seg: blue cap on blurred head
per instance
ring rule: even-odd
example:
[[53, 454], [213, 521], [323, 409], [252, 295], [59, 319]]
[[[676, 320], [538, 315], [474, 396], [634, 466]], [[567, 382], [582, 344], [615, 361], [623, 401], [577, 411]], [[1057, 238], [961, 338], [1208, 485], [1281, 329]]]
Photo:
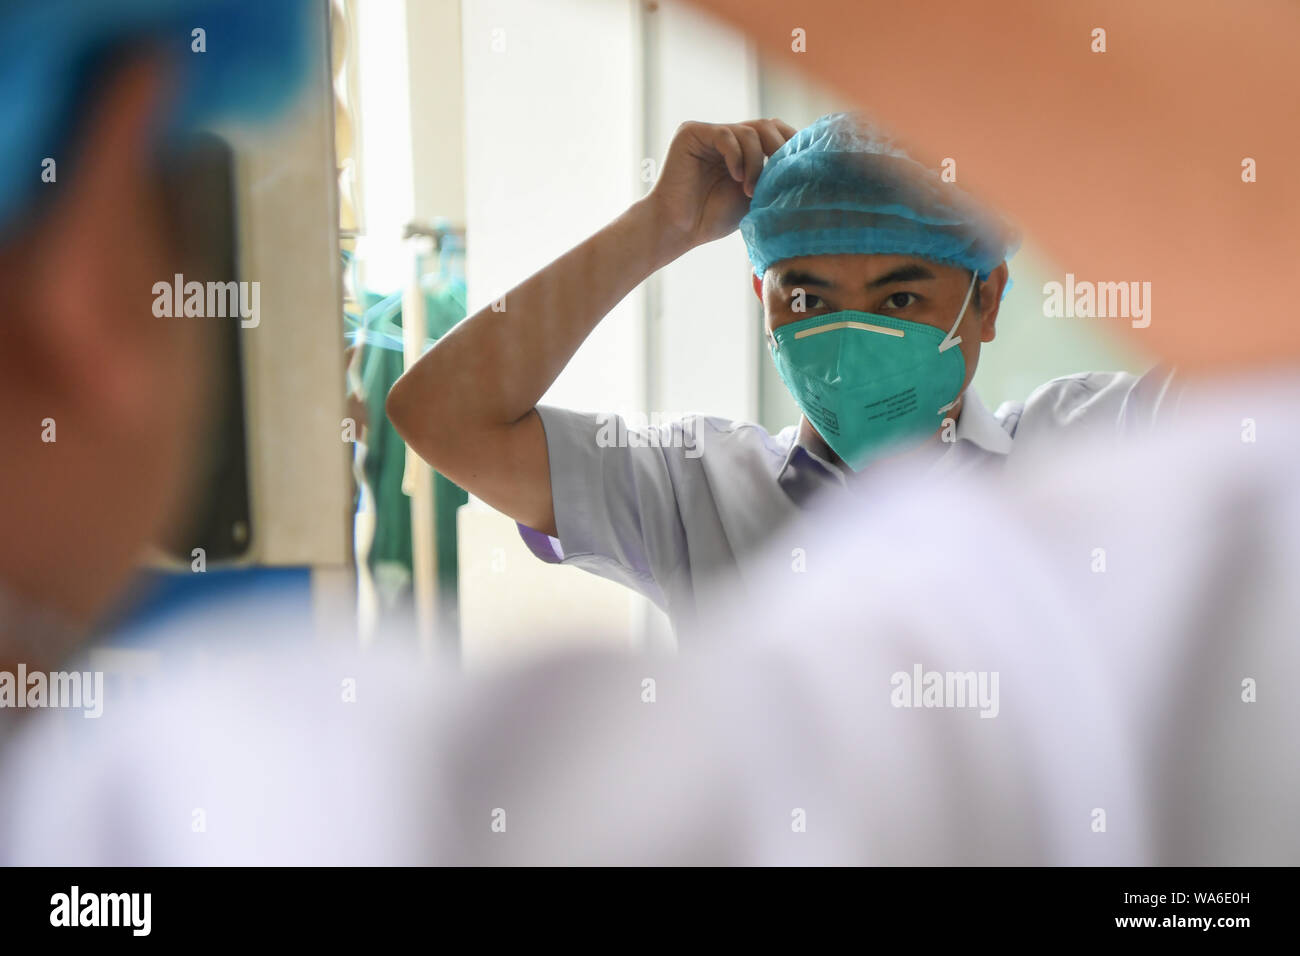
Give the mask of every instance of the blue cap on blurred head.
[[[139, 47], [158, 51], [173, 70], [168, 91], [170, 112], [159, 120], [163, 135], [181, 135], [217, 121], [265, 119], [289, 103], [312, 63], [310, 0], [4, 0], [0, 5], [0, 230], [7, 226], [42, 187], [43, 160], [54, 157], [60, 168], [108, 62], [122, 51]], [[194, 30], [203, 30], [204, 52], [194, 51]]]
[[757, 182], [750, 209], [739, 225], [756, 274], [762, 276], [773, 263], [801, 256], [845, 253], [910, 255], [978, 272], [982, 280], [1014, 251], [1019, 242], [1014, 229], [997, 214], [982, 207], [961, 190], [911, 158], [882, 131], [860, 114], [839, 113], [825, 116], [799, 132], [769, 158]]

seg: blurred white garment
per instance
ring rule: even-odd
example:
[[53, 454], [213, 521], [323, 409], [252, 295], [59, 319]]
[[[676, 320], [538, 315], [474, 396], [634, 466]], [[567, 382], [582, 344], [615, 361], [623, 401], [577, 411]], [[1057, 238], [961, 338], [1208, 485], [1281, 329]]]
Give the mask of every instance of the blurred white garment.
[[[905, 471], [880, 471], [851, 520], [840, 510], [767, 587], [774, 600], [757, 609], [728, 607], [708, 626], [742, 637], [669, 659], [579, 655], [473, 680], [402, 661], [331, 659], [311, 643], [203, 664], [119, 703], [109, 697], [100, 721], [47, 711], [30, 717], [4, 758], [0, 856], [19, 864], [414, 862], [452, 863], [1293, 864], [1300, 861], [1298, 647], [1300, 504], [1295, 494], [1298, 379], [1196, 389], [1183, 397], [1179, 424], [1100, 443], [1001, 477], [935, 484]], [[900, 707], [898, 674], [997, 674], [995, 706]], [[174, 637], [215, 648], [239, 633], [272, 635], [288, 626], [251, 607], [178, 630]], [[346, 679], [355, 678], [356, 704], [340, 697]]]
[[[20, 723], [0, 766], [0, 863], [72, 865], [415, 863], [428, 858], [426, 831], [417, 824], [427, 805], [418, 778], [432, 725], [426, 699], [441, 671], [417, 674], [383, 658], [344, 653], [307, 631], [300, 603], [260, 601], [216, 604], [166, 620], [153, 634], [138, 635], [131, 654], [152, 659], [153, 665], [137, 676], [107, 675], [102, 716], [87, 720], [78, 709], [5, 714]], [[93, 669], [94, 654], [64, 666]]]
[[[1028, 797], [1043, 826], [1030, 849], [1045, 861], [1089, 862], [1100, 857], [1164, 864], [1294, 864], [1300, 861], [1300, 696], [1292, 692], [1300, 672], [1300, 588], [1300, 505], [1294, 487], [1300, 464], [1300, 376], [1290, 372], [1245, 382], [1187, 385], [1163, 423], [1130, 421], [1120, 434], [1097, 430], [1067, 454], [1021, 462], [998, 477], [972, 476], [958, 489], [927, 486], [901, 470], [872, 475], [863, 499], [872, 502], [850, 524], [828, 511], [822, 534], [801, 550], [800, 569], [768, 580], [767, 593], [786, 595], [781, 612], [755, 614], [752, 629], [802, 644], [817, 634], [819, 660], [824, 639], [836, 634], [891, 648], [853, 673], [868, 693], [881, 696], [893, 673], [921, 663], [927, 671], [1001, 672], [999, 716], [946, 748], [956, 764], [983, 760], [990, 775], [1018, 774], [1012, 793]], [[935, 731], [924, 744], [933, 755], [945, 734], [956, 734], [958, 712], [901, 709], [899, 721], [931, 720]], [[917, 794], [950, 777], [949, 798], [961, 800], [955, 770], [927, 771], [908, 761]], [[1106, 833], [1089, 831], [1098, 809], [1106, 811]], [[918, 818], [950, 819], [938, 810]]]

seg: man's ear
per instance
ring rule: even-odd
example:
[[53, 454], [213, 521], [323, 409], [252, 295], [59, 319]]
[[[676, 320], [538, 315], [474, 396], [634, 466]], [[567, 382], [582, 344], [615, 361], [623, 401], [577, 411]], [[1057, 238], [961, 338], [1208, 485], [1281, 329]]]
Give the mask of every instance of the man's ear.
[[761, 305], [762, 301], [762, 278], [756, 274], [751, 273], [752, 285], [755, 294]]
[[980, 306], [980, 340], [985, 343], [992, 342], [996, 334], [996, 323], [1002, 299], [1009, 277], [1008, 267], [1005, 261], [992, 270], [988, 278], [979, 284]]
[[156, 189], [151, 136], [164, 82], [158, 62], [139, 59], [111, 74], [99, 97], [88, 106], [84, 126], [76, 142], [76, 165], [66, 183], [61, 176], [49, 208], [26, 236], [21, 252], [33, 265], [23, 288], [30, 314], [42, 316], [32, 334], [43, 375], [70, 397], [77, 396], [106, 414], [125, 414], [124, 407], [147, 399], [139, 391], [149, 386], [157, 339], [177, 335], [177, 325], [167, 326], [152, 316], [154, 283], [172, 277], [164, 239], [164, 219]]

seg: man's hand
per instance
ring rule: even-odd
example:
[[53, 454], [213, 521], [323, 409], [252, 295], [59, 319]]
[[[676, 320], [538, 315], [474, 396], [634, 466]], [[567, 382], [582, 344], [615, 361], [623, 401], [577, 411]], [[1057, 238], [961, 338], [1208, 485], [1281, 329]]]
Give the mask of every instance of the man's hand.
[[718, 239], [734, 231], [747, 210], [766, 157], [771, 155], [797, 131], [781, 120], [771, 119], [732, 124], [683, 123], [677, 130], [670, 145], [658, 180], [647, 198], [656, 211], [660, 223], [677, 235], [688, 248]]

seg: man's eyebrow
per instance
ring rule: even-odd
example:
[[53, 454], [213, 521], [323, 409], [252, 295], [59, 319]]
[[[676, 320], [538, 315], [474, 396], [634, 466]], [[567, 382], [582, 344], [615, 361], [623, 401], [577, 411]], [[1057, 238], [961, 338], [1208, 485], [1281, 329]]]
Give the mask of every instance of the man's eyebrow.
[[912, 263], [895, 269], [867, 283], [867, 289], [873, 289], [900, 282], [932, 279], [936, 278], [935, 274], [923, 265]]
[[[924, 265], [919, 263], [909, 263], [893, 270], [867, 283], [865, 288], [872, 289], [901, 282], [936, 279], [936, 275]], [[836, 287], [836, 283], [826, 278], [798, 269], [792, 269], [778, 274], [777, 278], [778, 284], [784, 287], [808, 287], [824, 289]]]
[[780, 286], [804, 287], [809, 286], [819, 288], [832, 288], [835, 284], [827, 279], [805, 272], [796, 269], [778, 273], [777, 279]]

